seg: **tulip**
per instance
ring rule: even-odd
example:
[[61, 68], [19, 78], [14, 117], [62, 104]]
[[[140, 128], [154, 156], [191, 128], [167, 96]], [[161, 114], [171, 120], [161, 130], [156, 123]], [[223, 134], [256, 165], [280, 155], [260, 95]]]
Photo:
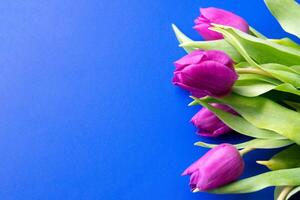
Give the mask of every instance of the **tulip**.
[[199, 98], [209, 95], [215, 97], [221, 97], [229, 94], [234, 83], [237, 80], [238, 76], [233, 67], [233, 62], [228, 55], [221, 51], [214, 50], [204, 51], [200, 50], [196, 50], [180, 59], [174, 63], [176, 67], [174, 74], [173, 83], [178, 86], [191, 92], [192, 95]]
[[249, 26], [247, 22], [242, 18], [241, 17], [236, 15], [231, 12], [225, 10], [212, 7], [208, 7], [210, 8], [204, 8], [200, 9], [200, 11], [201, 15], [194, 21], [196, 25], [195, 24], [194, 29], [206, 40], [213, 40], [222, 39], [223, 35], [214, 31], [208, 29], [213, 26], [210, 24], [212, 23], [229, 26], [240, 30], [244, 32], [248, 32], [249, 30]]
[[[198, 128], [198, 129], [197, 133], [202, 136], [211, 137], [216, 137], [220, 135], [225, 134], [231, 131], [232, 129], [225, 124], [212, 112], [208, 109], [206, 108], [202, 108], [201, 110], [192, 117], [191, 122], [194, 126]], [[224, 111], [229, 112], [233, 114], [237, 114], [233, 109], [226, 105], [213, 103], [211, 105], [215, 107]]]
[[238, 179], [242, 173], [244, 169], [244, 162], [239, 152], [233, 145], [229, 144], [221, 144], [209, 151], [203, 156], [198, 160], [186, 169], [182, 174], [183, 176], [190, 175], [190, 182], [189, 184], [192, 191], [205, 191], [209, 190], [214, 189], [227, 184]]

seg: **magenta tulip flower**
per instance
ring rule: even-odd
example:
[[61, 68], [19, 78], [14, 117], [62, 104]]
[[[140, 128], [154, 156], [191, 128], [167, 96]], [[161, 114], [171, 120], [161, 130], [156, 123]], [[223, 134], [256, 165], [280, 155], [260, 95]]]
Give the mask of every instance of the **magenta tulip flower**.
[[209, 96], [220, 97], [224, 96], [230, 93], [233, 85], [237, 79], [238, 76], [233, 67], [233, 62], [229, 56], [222, 51], [212, 50], [208, 51], [196, 50], [180, 59], [174, 63], [176, 67], [174, 74], [173, 83], [178, 86], [191, 92], [192, 95], [199, 98], [209, 95]]
[[214, 189], [227, 184], [238, 179], [242, 173], [244, 169], [244, 162], [239, 152], [233, 145], [229, 144], [221, 144], [209, 151], [203, 156], [198, 160], [186, 169], [181, 175], [190, 175], [190, 187], [193, 192], [198, 190], [203, 191]]
[[[202, 136], [211, 137], [216, 137], [223, 134], [229, 133], [232, 129], [225, 124], [212, 112], [208, 109], [206, 108], [202, 108], [201, 110], [192, 117], [191, 122], [194, 126], [198, 128], [197, 133]], [[233, 109], [226, 105], [213, 103], [214, 104], [210, 104], [215, 107], [224, 111], [229, 112], [233, 114], [237, 114]]]
[[195, 20], [195, 24], [194, 29], [206, 40], [213, 40], [222, 39], [223, 35], [214, 31], [208, 29], [213, 26], [210, 24], [212, 23], [229, 26], [240, 30], [244, 32], [248, 32], [249, 30], [249, 26], [247, 22], [242, 18], [241, 17], [236, 15], [231, 12], [225, 10], [212, 7], [208, 7], [210, 8], [201, 8], [200, 11], [201, 15]]

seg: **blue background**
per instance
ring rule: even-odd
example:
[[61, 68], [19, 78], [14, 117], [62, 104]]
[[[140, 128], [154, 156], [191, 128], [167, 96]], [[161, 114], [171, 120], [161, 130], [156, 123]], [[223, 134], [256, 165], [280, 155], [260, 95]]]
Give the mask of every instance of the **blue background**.
[[[195, 134], [195, 130], [188, 121], [200, 107], [186, 107], [190, 100], [185, 92], [171, 85], [173, 61], [184, 55], [184, 51], [177, 47], [177, 42], [172, 32], [170, 24], [175, 23], [188, 35], [197, 40], [201, 39], [191, 27], [200, 7], [214, 6], [230, 10], [244, 17], [250, 24], [270, 37], [281, 37], [286, 35], [266, 8], [262, 0], [243, 1], [197, 0], [127, 0], [51, 0], [47, 1], [29, 0], [16, 0], [0, 2], [0, 113], [0, 199], [89, 199], [112, 200], [145, 200], [162, 199], [183, 200], [204, 199], [243, 200], [254, 199], [259, 200], [272, 199], [272, 188], [254, 194], [221, 196], [204, 193], [191, 194], [188, 187], [188, 178], [179, 175], [191, 163], [206, 151], [192, 144], [201, 139]], [[255, 159], [268, 159], [275, 151], [257, 151], [248, 154], [245, 159], [247, 164], [244, 178], [267, 170], [255, 164]], [[207, 142], [217, 142], [226, 141], [237, 142], [241, 140], [235, 134], [218, 139], [202, 139]]]

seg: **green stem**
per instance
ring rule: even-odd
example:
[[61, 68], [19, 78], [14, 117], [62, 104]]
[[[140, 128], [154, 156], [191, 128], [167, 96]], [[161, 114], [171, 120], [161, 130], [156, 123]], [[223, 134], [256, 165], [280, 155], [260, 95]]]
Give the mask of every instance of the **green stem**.
[[248, 68], [239, 68], [235, 70], [240, 74], [257, 74], [266, 76], [270, 77], [274, 77], [272, 75], [267, 72], [257, 68], [246, 67]]
[[239, 151], [241, 155], [242, 156], [243, 156], [248, 153], [256, 149], [253, 148], [245, 148]]

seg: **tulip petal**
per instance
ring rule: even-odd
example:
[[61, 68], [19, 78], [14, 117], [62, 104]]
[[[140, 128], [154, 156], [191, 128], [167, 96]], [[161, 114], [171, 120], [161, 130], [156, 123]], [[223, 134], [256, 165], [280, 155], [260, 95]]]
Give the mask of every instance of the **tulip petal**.
[[244, 162], [239, 152], [233, 145], [229, 144], [221, 144], [214, 148], [209, 151], [203, 156], [186, 169], [182, 175], [191, 175], [190, 180], [190, 186], [193, 191], [196, 187], [202, 191], [214, 189], [218, 187], [222, 186], [235, 180], [237, 180], [242, 173], [244, 169]]
[[212, 132], [201, 132], [204, 130], [198, 130], [197, 133], [198, 135], [206, 137], [217, 137], [226, 133], [228, 133], [232, 131], [232, 129], [225, 125], [226, 126], [223, 126]]
[[205, 96], [210, 95], [210, 92], [209, 91], [201, 90], [195, 87], [187, 85], [182, 82], [182, 74], [180, 73], [176, 73], [175, 71], [174, 76], [174, 77], [172, 81], [173, 84], [178, 86], [186, 90], [191, 92], [192, 95], [198, 98], [201, 98]]
[[200, 166], [202, 161], [201, 162], [201, 158], [199, 159], [189, 166], [181, 175], [182, 176], [190, 175], [194, 172], [198, 170], [199, 166]]
[[217, 32], [210, 30], [208, 29], [212, 26], [210, 24], [202, 23], [203, 24], [198, 24], [193, 27], [203, 38], [203, 39], [208, 41], [210, 40], [214, 40], [223, 39], [223, 35]]
[[206, 57], [207, 58], [202, 60], [212, 60], [220, 63], [224, 65], [233, 69], [233, 64], [234, 64], [232, 60], [227, 54], [222, 51], [216, 50], [209, 50], [211, 51], [206, 51], [205, 53]]
[[225, 10], [212, 7], [208, 7], [210, 8], [201, 8], [200, 10], [201, 16], [194, 20], [195, 24], [194, 29], [206, 40], [215, 40], [222, 39], [223, 35], [220, 33], [211, 30], [208, 28], [212, 27], [211, 23], [218, 24], [233, 27], [240, 30], [244, 32], [248, 32], [249, 30], [249, 26], [247, 22], [242, 18], [238, 16], [231, 12]]
[[196, 171], [191, 175], [190, 180], [189, 186], [190, 186], [191, 191], [192, 191], [197, 188], [197, 185], [200, 174], [198, 169], [197, 171]]
[[196, 50], [178, 60], [174, 62], [174, 64], [176, 68], [175, 72], [176, 71], [179, 71], [188, 65], [192, 64], [196, 64], [200, 62], [201, 62], [201, 61], [204, 56], [204, 54], [202, 50]]
[[233, 66], [233, 62], [229, 56], [223, 52], [216, 50], [205, 51], [197, 50], [192, 52], [180, 59], [174, 63], [176, 67], [174, 73], [174, 77], [172, 81], [175, 85], [179, 86], [191, 92], [193, 96], [200, 98], [208, 95], [211, 96], [218, 97], [223, 96], [231, 92], [233, 84], [237, 78], [237, 74], [235, 72]]
[[244, 32], [248, 32], [249, 28], [249, 26], [247, 22], [242, 18], [240, 16], [236, 15], [233, 13], [225, 10], [212, 7], [208, 7], [210, 8], [201, 8], [200, 11], [203, 17], [204, 17], [210, 21], [212, 23], [214, 23], [229, 26], [240, 30]]
[[239, 153], [236, 148], [229, 144], [222, 144], [217, 146], [214, 151], [210, 154], [205, 154], [205, 158], [202, 160], [206, 160], [202, 164], [201, 169], [202, 175], [199, 180], [197, 184], [197, 188], [201, 190], [208, 190], [219, 187], [219, 186], [224, 185], [235, 180], [240, 176], [243, 171], [244, 167], [244, 163]]
[[231, 92], [231, 88], [238, 77], [235, 71], [215, 61], [206, 61], [196, 65], [191, 65], [183, 69], [180, 73], [181, 81], [186, 85], [195, 87], [199, 90], [203, 90], [208, 95], [219, 97], [224, 96]]

